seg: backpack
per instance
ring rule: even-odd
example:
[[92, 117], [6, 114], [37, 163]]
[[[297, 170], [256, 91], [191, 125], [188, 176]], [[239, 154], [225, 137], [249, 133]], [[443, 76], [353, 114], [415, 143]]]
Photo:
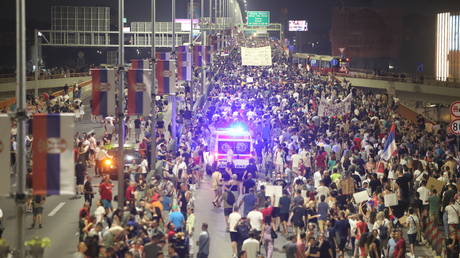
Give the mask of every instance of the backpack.
[[384, 240], [388, 239], [389, 235], [388, 234], [388, 228], [385, 224], [385, 221], [379, 228], [379, 236], [380, 240]]
[[226, 201], [229, 205], [233, 205], [235, 202], [235, 197], [233, 193], [231, 191], [227, 191], [227, 196]]

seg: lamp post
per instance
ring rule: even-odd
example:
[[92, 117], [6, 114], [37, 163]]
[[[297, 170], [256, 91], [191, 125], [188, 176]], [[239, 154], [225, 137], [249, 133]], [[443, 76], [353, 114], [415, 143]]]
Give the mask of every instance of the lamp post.
[[[206, 79], [206, 58], [205, 54], [206, 40], [207, 35], [206, 34], [206, 30], [202, 29], [202, 26], [200, 26], [201, 31], [202, 43], [202, 67], [201, 77], [202, 81], [200, 89], [200, 95], [203, 96], [205, 87]], [[201, 20], [205, 19], [204, 18], [204, 0], [201, 0], [201, 8], [200, 12]]]
[[124, 109], [123, 105], [124, 99], [124, 39], [123, 27], [124, 5], [124, 0], [119, 0], [119, 7], [118, 11], [119, 19], [119, 37], [118, 60], [118, 67], [119, 73], [118, 84], [118, 103], [117, 107], [118, 123], [118, 185], [118, 207], [120, 208], [124, 207], [125, 196], [124, 181], [124, 126]]
[[25, 151], [26, 147], [25, 145], [26, 123], [27, 119], [26, 110], [26, 59], [26, 29], [25, 25], [26, 21], [25, 14], [25, 0], [16, 0], [16, 68], [16, 93], [17, 105], [16, 109], [17, 129], [17, 136], [16, 141], [17, 145], [16, 184], [16, 194], [15, 199], [17, 211], [17, 253], [18, 257], [24, 257], [24, 217], [25, 195], [25, 175], [26, 163]]
[[[177, 99], [175, 95], [175, 93], [171, 93], [172, 102], [172, 106], [171, 121], [172, 119], [171, 128], [171, 135], [173, 142], [173, 148], [175, 151], [176, 147], [176, 145], [177, 131], [176, 133], [177, 125], [177, 119], [176, 115], [177, 111]], [[171, 59], [175, 60], [176, 34], [175, 29], [175, 25], [176, 9], [175, 11], [176, 1], [172, 0], [172, 36], [171, 55]]]
[[151, 0], [151, 48], [152, 70], [152, 90], [151, 90], [153, 98], [152, 99], [152, 112], [151, 135], [151, 167], [154, 172], [156, 170], [156, 166], [157, 156], [156, 157], [157, 149], [156, 134], [157, 118], [157, 114], [156, 95], [157, 91], [156, 84], [156, 51], [155, 34], [156, 12], [156, 0]]

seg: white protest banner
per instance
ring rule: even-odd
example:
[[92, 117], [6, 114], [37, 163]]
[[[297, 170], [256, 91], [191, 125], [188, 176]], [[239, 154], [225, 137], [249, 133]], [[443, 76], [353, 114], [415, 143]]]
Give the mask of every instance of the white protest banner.
[[329, 116], [327, 117], [332, 116], [344, 115], [351, 112], [351, 103], [352, 97], [351, 93], [340, 102], [336, 103], [331, 103], [323, 97], [321, 97], [318, 109], [318, 116], [322, 117]]
[[265, 195], [268, 197], [273, 198], [274, 195], [273, 205], [274, 207], [278, 207], [279, 205], [279, 200], [282, 196], [282, 186], [272, 185], [266, 185], [265, 188]]
[[253, 48], [241, 47], [241, 51], [242, 65], [249, 66], [271, 66], [272, 64], [271, 47], [269, 46], [264, 46], [266, 47]]
[[5, 133], [0, 134], [0, 166], [3, 167], [2, 172], [0, 175], [0, 196], [4, 196], [9, 195], [10, 189], [10, 159], [11, 155], [10, 150], [11, 146], [10, 143], [10, 139], [11, 123], [10, 118], [5, 113], [0, 116], [0, 130]]
[[354, 193], [353, 196], [355, 200], [356, 203], [358, 204], [368, 200], [369, 198], [369, 196], [367, 190], [362, 191], [357, 193]]
[[390, 193], [392, 194], [385, 194], [384, 197], [384, 201], [385, 207], [397, 206], [398, 204], [397, 195], [394, 193]]

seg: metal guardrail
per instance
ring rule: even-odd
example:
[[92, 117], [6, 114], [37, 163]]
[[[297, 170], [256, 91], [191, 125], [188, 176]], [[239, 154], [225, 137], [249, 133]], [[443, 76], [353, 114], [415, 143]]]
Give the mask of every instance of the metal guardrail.
[[[84, 72], [80, 73], [76, 73], [58, 74], [54, 74], [48, 75], [44, 74], [40, 75], [38, 79], [41, 80], [55, 79], [68, 78], [77, 77], [90, 76], [89, 72]], [[0, 83], [4, 83], [15, 82], [16, 80], [16, 75], [14, 74], [1, 74], [0, 77]], [[35, 80], [33, 73], [32, 75], [27, 76], [27, 81], [31, 81]]]
[[402, 77], [388, 76], [383, 76], [371, 74], [357, 73], [345, 74], [347, 73], [336, 73], [335, 76], [350, 78], [365, 79], [375, 80], [379, 80], [395, 82], [410, 83], [414, 83], [423, 85], [439, 87], [454, 88], [460, 88], [460, 82], [452, 81], [454, 82], [444, 81], [439, 81], [432, 78], [424, 78], [423, 80], [419, 79], [418, 80], [411, 77], [406, 77], [400, 78]]

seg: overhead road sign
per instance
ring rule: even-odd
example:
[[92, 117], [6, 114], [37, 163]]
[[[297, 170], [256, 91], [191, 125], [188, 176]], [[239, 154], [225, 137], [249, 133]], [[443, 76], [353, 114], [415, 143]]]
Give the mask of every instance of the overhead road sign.
[[247, 14], [247, 25], [250, 26], [268, 26], [270, 23], [270, 12], [268, 11], [248, 11]]

